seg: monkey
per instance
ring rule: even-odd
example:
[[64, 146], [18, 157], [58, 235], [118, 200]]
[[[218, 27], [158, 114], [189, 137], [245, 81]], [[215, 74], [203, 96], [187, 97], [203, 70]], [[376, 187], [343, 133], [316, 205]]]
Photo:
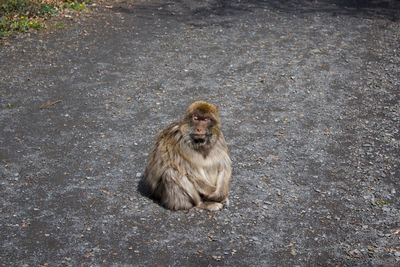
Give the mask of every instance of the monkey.
[[232, 171], [232, 165], [227, 144], [221, 129], [221, 122], [218, 107], [213, 104], [203, 101], [197, 101], [190, 104], [182, 119], [171, 124], [159, 133], [154, 147], [149, 155], [148, 162], [144, 174], [144, 182], [149, 190], [150, 196], [157, 200], [166, 208], [172, 210], [187, 210], [195, 207], [211, 211], [221, 210], [227, 203]]

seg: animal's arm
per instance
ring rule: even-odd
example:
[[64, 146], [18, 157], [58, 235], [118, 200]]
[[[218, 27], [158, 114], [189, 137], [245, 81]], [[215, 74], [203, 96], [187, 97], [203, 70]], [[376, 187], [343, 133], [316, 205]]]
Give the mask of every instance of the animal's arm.
[[217, 178], [216, 186], [216, 190], [210, 195], [207, 198], [211, 200], [218, 201], [224, 201], [228, 196], [231, 177], [232, 169], [231, 170], [230, 160], [220, 166]]

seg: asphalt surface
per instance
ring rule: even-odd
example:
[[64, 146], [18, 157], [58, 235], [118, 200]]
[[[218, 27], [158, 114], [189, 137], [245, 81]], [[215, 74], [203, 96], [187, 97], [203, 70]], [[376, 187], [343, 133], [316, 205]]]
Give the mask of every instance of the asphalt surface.
[[[400, 1], [193, 1], [195, 0], [102, 2], [91, 8], [91, 12], [77, 19], [64, 29], [28, 34], [9, 39], [0, 46], [0, 266], [400, 266], [400, 150], [400, 103]], [[148, 154], [158, 131], [181, 116], [188, 105], [195, 100], [207, 100], [220, 106], [225, 136], [230, 147], [234, 170], [229, 206], [219, 212], [198, 211], [171, 212], [149, 199], [139, 186]]]

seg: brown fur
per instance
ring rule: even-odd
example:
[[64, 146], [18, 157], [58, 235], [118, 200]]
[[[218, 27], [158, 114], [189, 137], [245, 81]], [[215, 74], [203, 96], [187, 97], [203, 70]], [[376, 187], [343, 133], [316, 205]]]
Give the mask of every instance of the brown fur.
[[[148, 163], [145, 172], [145, 182], [153, 196], [158, 199], [166, 208], [174, 210], [187, 209], [195, 207], [211, 210], [220, 210], [227, 200], [231, 175], [231, 161], [228, 153], [228, 149], [223, 135], [220, 129], [220, 120], [217, 107], [204, 101], [197, 101], [190, 105], [183, 120], [173, 123], [161, 132], [158, 137], [154, 148], [149, 156]], [[199, 144], [193, 141], [191, 135], [195, 126], [191, 119], [194, 114], [199, 114], [205, 118], [210, 118], [211, 120], [207, 129], [207, 137], [205, 143]]]

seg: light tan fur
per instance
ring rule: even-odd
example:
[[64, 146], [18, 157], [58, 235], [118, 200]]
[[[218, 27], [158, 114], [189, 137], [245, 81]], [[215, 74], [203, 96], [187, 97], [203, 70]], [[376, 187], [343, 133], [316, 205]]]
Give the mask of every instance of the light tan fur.
[[[174, 210], [187, 209], [194, 207], [215, 211], [220, 210], [227, 201], [231, 177], [231, 162], [226, 142], [220, 128], [220, 120], [217, 107], [204, 101], [198, 101], [190, 105], [185, 116], [181, 121], [173, 123], [161, 132], [158, 137], [154, 148], [150, 154], [145, 172], [145, 182], [154, 198], [158, 199], [166, 208]], [[214, 123], [208, 129], [208, 138], [205, 144], [196, 144], [191, 137], [194, 127], [191, 122], [191, 118], [196, 112], [205, 117], [211, 117]]]

